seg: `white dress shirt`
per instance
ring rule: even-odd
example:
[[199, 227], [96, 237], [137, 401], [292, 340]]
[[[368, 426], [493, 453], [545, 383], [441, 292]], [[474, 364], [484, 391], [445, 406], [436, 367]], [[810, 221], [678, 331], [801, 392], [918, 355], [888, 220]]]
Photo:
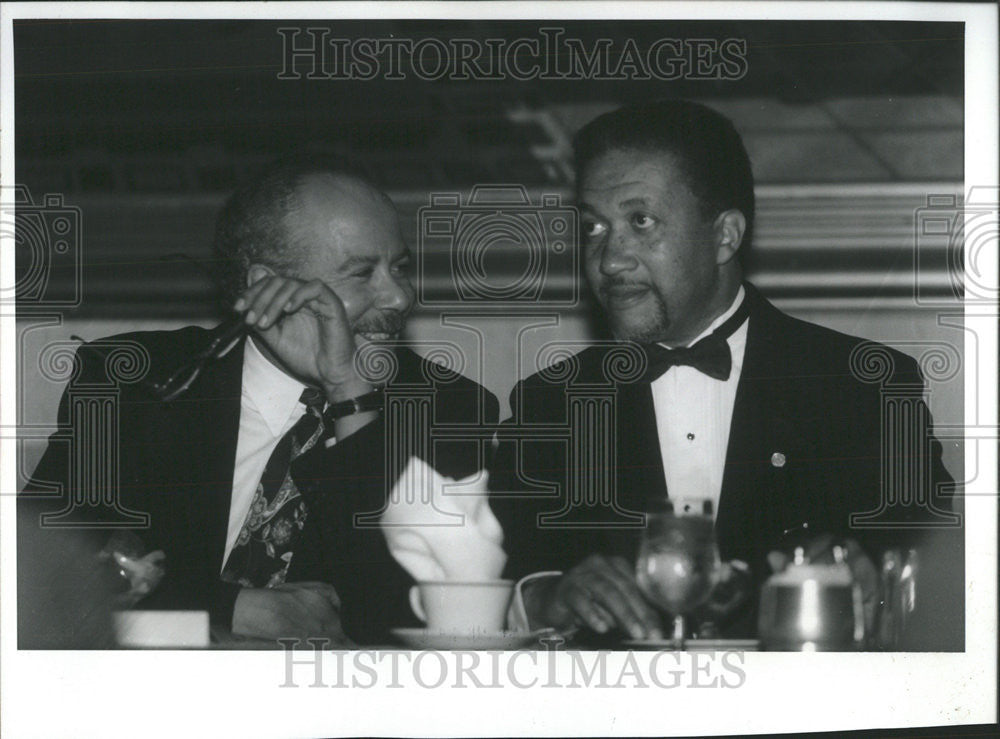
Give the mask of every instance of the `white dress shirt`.
[[306, 407], [299, 400], [306, 386], [290, 376], [264, 357], [251, 338], [244, 342], [240, 419], [226, 545], [223, 560], [220, 564], [220, 572], [234, 546], [251, 505], [257, 487], [269, 457], [280, 440], [306, 412]]
[[[716, 380], [689, 366], [674, 366], [651, 384], [660, 448], [668, 494], [671, 499], [698, 498], [711, 500], [713, 516], [717, 514], [735, 397], [744, 358], [749, 321], [745, 321], [727, 339], [733, 359], [728, 381]], [[531, 623], [524, 606], [522, 588], [531, 581], [562, 575], [558, 571], [531, 573], [517, 582], [508, 615], [508, 628], [515, 630], [529, 630], [540, 625]], [[708, 335], [735, 313], [745, 298], [745, 289], [741, 286], [730, 307], [701, 334], [690, 342], [688, 347]]]
[[[716, 380], [689, 366], [674, 366], [651, 384], [661, 455], [668, 494], [671, 499], [690, 498], [711, 499], [713, 515], [717, 514], [736, 392], [743, 364], [748, 326], [745, 321], [728, 339], [732, 360], [732, 368], [728, 381]], [[746, 297], [742, 285], [731, 306], [700, 335], [690, 342], [688, 347], [711, 333], [735, 312]]]

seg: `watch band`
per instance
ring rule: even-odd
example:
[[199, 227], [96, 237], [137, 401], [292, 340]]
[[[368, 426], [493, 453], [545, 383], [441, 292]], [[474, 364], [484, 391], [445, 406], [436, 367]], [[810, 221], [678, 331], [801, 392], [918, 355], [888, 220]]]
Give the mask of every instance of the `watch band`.
[[384, 402], [383, 391], [375, 390], [365, 394], [329, 405], [324, 413], [325, 420], [332, 421], [362, 412], [383, 410]]

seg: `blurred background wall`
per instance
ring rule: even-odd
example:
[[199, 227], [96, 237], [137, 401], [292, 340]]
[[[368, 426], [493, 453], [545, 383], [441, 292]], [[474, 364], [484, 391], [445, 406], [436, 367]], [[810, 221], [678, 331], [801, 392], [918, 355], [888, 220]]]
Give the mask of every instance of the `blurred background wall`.
[[[687, 97], [706, 103], [730, 117], [744, 136], [758, 183], [757, 232], [746, 262], [749, 278], [781, 308], [803, 319], [890, 344], [931, 364], [930, 403], [938, 425], [963, 425], [961, 248], [947, 229], [925, 234], [928, 213], [943, 223], [960, 207], [963, 176], [963, 30], [960, 24], [825, 22], [584, 22], [408, 21], [224, 22], [34, 21], [15, 24], [16, 169], [23, 214], [36, 214], [36, 227], [18, 230], [18, 277], [26, 296], [19, 309], [19, 411], [23, 428], [21, 471], [31, 471], [52, 426], [61, 386], [39, 371], [45, 345], [77, 335], [87, 340], [125, 331], [214, 324], [223, 319], [207, 276], [214, 217], [226, 194], [255, 166], [305, 146], [349, 154], [365, 162], [399, 207], [406, 236], [416, 253], [422, 300], [407, 330], [410, 340], [459, 344], [467, 360], [462, 372], [480, 380], [500, 397], [502, 410], [515, 380], [537, 370], [540, 346], [555, 340], [582, 341], [601, 335], [585, 292], [576, 295], [575, 258], [551, 230], [553, 215], [573, 204], [569, 141], [579, 125], [623, 103], [658, 97]], [[322, 29], [331, 38], [471, 40], [488, 49], [488, 40], [540, 39], [554, 25], [589, 49], [607, 39], [613, 57], [631, 42], [643, 53], [661, 39], [745, 42], [744, 69], [729, 78], [599, 79], [587, 74], [551, 79], [315, 79], [309, 58], [292, 59], [279, 27], [298, 28], [297, 44], [313, 43], [306, 29]], [[467, 204], [474, 186], [510, 185], [495, 210], [501, 220], [541, 214], [539, 235], [513, 229], [506, 237], [471, 245], [451, 202]], [[958, 480], [963, 478], [961, 440], [945, 440], [945, 461]], [[450, 237], [427, 233], [430, 217], [458, 223]], [[450, 257], [474, 247], [483, 273]], [[956, 358], [945, 372], [934, 364], [934, 351]], [[471, 299], [456, 293], [470, 278], [480, 286]], [[48, 249], [67, 223], [64, 251]]]

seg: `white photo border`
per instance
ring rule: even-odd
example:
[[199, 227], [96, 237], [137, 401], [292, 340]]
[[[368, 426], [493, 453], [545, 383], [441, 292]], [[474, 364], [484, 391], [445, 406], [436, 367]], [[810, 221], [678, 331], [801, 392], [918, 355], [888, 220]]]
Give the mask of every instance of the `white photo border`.
[[[737, 689], [576, 689], [516, 688], [509, 679], [501, 690], [422, 687], [410, 673], [401, 676], [403, 687], [392, 687], [387, 662], [377, 665], [379, 684], [369, 689], [309, 688], [308, 676], [299, 678], [299, 688], [280, 688], [286, 676], [286, 655], [278, 652], [25, 652], [16, 650], [14, 499], [0, 498], [0, 581], [4, 590], [0, 602], [0, 718], [10, 735], [122, 736], [220, 732], [249, 736], [300, 735], [511, 735], [581, 734], [634, 735], [745, 733], [955, 725], [997, 722], [997, 447], [981, 448], [978, 463], [966, 444], [966, 469], [980, 468], [979, 489], [966, 497], [967, 651], [961, 654], [746, 654], [741, 666], [747, 677]], [[965, 88], [965, 192], [973, 185], [998, 186], [997, 13], [993, 5], [934, 3], [592, 3], [588, 2], [516, 3], [119, 3], [4, 3], [0, 31], [2, 183], [13, 183], [14, 123], [12, 21], [25, 18], [208, 18], [292, 19], [341, 18], [643, 19], [747, 19], [960, 21], [966, 23]], [[966, 306], [966, 324], [984, 327], [968, 341], [966, 356], [978, 356], [979, 367], [966, 367], [966, 418], [978, 416], [980, 424], [997, 428], [997, 306]], [[1, 425], [7, 429], [16, 426], [14, 317], [0, 317]], [[15, 440], [2, 438], [2, 489], [16, 488]], [[13, 274], [13, 248], [0, 244], [0, 271]], [[998, 275], [996, 252], [979, 264], [981, 275]], [[527, 683], [533, 674], [531, 660], [521, 657], [514, 669]], [[336, 657], [327, 654], [324, 674], [335, 675]], [[548, 656], [537, 659], [538, 675], [544, 682]], [[647, 667], [650, 653], [635, 655]], [[976, 387], [974, 377], [990, 379]]]

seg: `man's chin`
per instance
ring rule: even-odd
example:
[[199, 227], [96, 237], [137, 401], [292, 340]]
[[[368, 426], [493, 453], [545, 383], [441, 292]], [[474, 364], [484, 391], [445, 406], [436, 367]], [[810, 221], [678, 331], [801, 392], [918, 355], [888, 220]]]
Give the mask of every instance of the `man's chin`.
[[609, 324], [616, 339], [641, 344], [650, 344], [662, 341], [665, 333], [664, 328], [659, 325], [613, 320]]

